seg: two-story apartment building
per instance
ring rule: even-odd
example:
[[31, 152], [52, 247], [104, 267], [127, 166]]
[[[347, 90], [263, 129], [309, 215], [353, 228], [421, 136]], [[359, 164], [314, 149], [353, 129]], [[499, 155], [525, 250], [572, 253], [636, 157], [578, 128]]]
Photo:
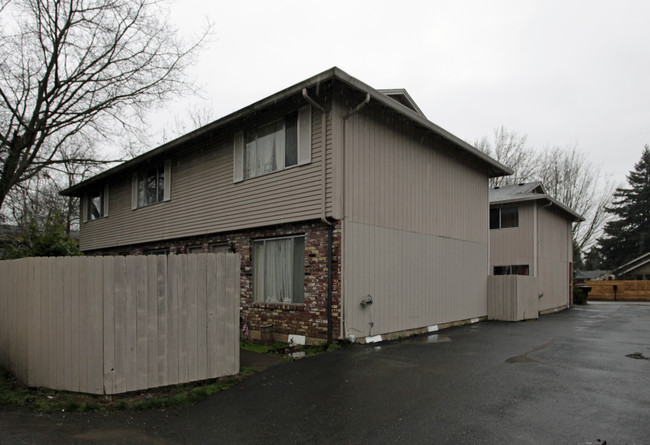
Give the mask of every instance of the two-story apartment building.
[[571, 306], [573, 274], [572, 223], [585, 220], [568, 207], [547, 195], [541, 183], [533, 182], [504, 186], [490, 190], [490, 275], [523, 275], [537, 278], [532, 296], [535, 308], [534, 315], [550, 312]]
[[263, 323], [272, 323], [274, 334], [303, 336], [310, 340], [354, 336], [358, 338], [417, 329], [487, 316], [489, 177], [511, 174], [511, 170], [429, 121], [405, 90], [376, 90], [335, 67], [67, 189], [63, 194], [81, 197], [82, 215], [79, 246], [87, 254], [177, 254], [231, 250], [241, 254], [241, 316], [255, 334]]

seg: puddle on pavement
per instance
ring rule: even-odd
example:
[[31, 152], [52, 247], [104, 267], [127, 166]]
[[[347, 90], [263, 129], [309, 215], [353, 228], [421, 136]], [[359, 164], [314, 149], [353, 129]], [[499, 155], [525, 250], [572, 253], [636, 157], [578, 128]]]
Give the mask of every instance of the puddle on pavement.
[[505, 360], [506, 363], [539, 363], [539, 361], [531, 358], [526, 355], [521, 355], [517, 356], [511, 357]]
[[426, 337], [426, 342], [429, 343], [437, 343], [450, 342], [451, 338], [446, 335], [434, 334]]
[[450, 342], [451, 340], [450, 336], [439, 334], [429, 334], [431, 335], [413, 337], [412, 341], [419, 343], [439, 343]]

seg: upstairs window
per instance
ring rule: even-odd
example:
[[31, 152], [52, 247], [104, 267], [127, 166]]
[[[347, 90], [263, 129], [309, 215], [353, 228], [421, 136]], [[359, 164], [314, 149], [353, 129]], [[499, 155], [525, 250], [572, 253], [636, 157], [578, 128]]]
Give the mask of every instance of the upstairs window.
[[98, 192], [88, 196], [87, 216], [87, 220], [94, 220], [103, 217], [103, 205], [104, 197], [102, 192]]
[[311, 163], [311, 106], [304, 106], [297, 111], [271, 121], [237, 133], [234, 138], [234, 182], [240, 181], [261, 176], [295, 166]]
[[244, 179], [251, 178], [292, 166], [297, 165], [297, 113], [292, 113], [284, 118], [245, 133], [244, 160]]
[[83, 222], [95, 220], [108, 216], [108, 184], [102, 189], [94, 191], [85, 196], [82, 202], [82, 210]]
[[151, 205], [161, 202], [170, 200], [171, 170], [171, 161], [166, 162], [152, 166], [134, 173], [132, 180], [132, 208], [134, 209]]
[[507, 206], [509, 207], [490, 208], [490, 229], [498, 229], [507, 228], [518, 227], [518, 206]]
[[164, 188], [165, 178], [163, 166], [158, 166], [138, 174], [138, 206], [140, 207], [153, 204], [164, 200]]

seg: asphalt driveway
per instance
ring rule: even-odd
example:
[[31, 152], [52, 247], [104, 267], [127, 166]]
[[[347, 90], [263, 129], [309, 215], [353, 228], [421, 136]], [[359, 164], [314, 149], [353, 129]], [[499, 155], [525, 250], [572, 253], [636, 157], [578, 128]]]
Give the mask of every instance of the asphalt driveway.
[[137, 413], [32, 415], [0, 412], [0, 443], [133, 443], [152, 444], [183, 443], [391, 443], [551, 444], [650, 444], [650, 353], [650, 304], [591, 304], [529, 322], [511, 323], [485, 322], [391, 343], [354, 347], [270, 368], [240, 385], [213, 396], [195, 406], [175, 411]]

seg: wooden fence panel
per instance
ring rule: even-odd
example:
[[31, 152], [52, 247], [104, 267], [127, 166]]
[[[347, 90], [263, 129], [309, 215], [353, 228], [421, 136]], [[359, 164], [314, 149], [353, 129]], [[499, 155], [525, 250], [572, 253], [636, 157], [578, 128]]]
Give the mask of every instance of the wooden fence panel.
[[237, 373], [239, 369], [239, 256], [231, 254], [195, 254], [162, 256], [31, 258], [0, 262], [0, 363], [28, 385], [99, 394], [113, 394], [199, 380]]
[[601, 280], [597, 281], [588, 281], [584, 284], [592, 288], [588, 297], [590, 300], [619, 301], [650, 301], [650, 281], [646, 280]]
[[169, 384], [168, 375], [168, 347], [169, 341], [168, 326], [167, 322], [168, 318], [169, 297], [168, 278], [168, 265], [167, 258], [163, 256], [157, 256], [157, 263], [158, 268], [157, 273], [157, 324], [158, 332], [157, 336], [158, 346], [158, 377], [157, 386], [165, 386]]

